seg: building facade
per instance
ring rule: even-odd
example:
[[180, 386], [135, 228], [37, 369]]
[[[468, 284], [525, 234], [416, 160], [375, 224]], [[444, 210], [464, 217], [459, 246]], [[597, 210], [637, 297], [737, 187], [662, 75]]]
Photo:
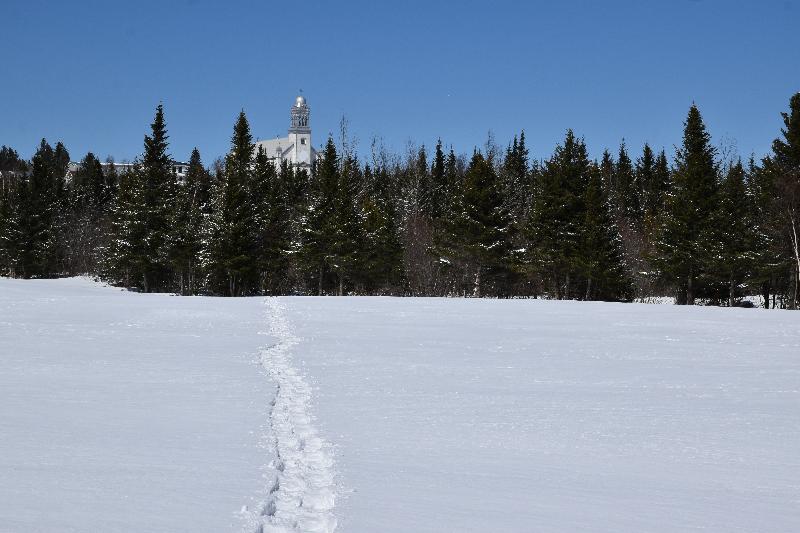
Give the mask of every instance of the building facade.
[[310, 109], [304, 96], [300, 95], [295, 100], [290, 112], [291, 123], [287, 137], [258, 141], [256, 145], [256, 151], [260, 147], [264, 149], [267, 156], [277, 168], [283, 161], [287, 161], [296, 168], [305, 168], [309, 169], [318, 156], [312, 145], [310, 123]]

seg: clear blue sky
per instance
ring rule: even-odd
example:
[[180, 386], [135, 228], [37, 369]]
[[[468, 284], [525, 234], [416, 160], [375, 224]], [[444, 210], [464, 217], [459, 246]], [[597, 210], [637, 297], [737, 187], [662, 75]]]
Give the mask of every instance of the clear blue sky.
[[483, 144], [490, 129], [501, 146], [523, 128], [534, 157], [547, 157], [569, 127], [585, 137], [594, 157], [606, 147], [615, 150], [623, 136], [634, 153], [646, 141], [669, 150], [680, 141], [681, 124], [692, 101], [697, 102], [716, 143], [735, 142], [741, 155], [765, 153], [778, 131], [791, 94], [800, 90], [800, 6], [797, 1], [715, 1], [708, 0], [524, 2], [298, 1], [205, 2], [201, 1], [59, 2], [0, 0], [3, 75], [0, 84], [0, 141], [29, 158], [41, 138], [65, 143], [75, 161], [88, 151], [122, 160], [139, 155], [156, 104], [164, 102], [173, 157], [185, 160], [194, 145], [200, 149], [206, 164], [227, 151], [235, 115], [244, 107], [256, 137], [265, 138], [286, 134], [289, 107], [299, 87], [310, 101], [314, 144], [322, 144], [329, 132], [337, 133], [340, 116], [346, 115], [362, 152], [369, 152], [370, 139], [377, 134], [391, 150], [402, 151], [410, 139], [430, 146], [439, 136], [461, 153]]

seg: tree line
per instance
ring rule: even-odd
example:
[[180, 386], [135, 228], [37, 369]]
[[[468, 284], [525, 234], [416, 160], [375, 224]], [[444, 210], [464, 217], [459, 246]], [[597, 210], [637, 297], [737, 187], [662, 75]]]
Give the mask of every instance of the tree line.
[[244, 111], [235, 122], [229, 153], [206, 168], [197, 149], [192, 152], [185, 179], [179, 180], [173, 169], [164, 111], [159, 104], [141, 156], [123, 173], [88, 152], [74, 172], [68, 172], [69, 155], [62, 142], [53, 147], [43, 139], [31, 161], [23, 161], [11, 147], [0, 148], [0, 272], [11, 277], [36, 278], [88, 274], [139, 291], [237, 296], [267, 294], [361, 294], [547, 298], [620, 301], [671, 294], [681, 304], [739, 305], [743, 297], [761, 295], [765, 306], [797, 308], [800, 266], [800, 92], [791, 98], [782, 129], [765, 158], [743, 161], [718, 153], [695, 104], [687, 112], [682, 140], [672, 160], [646, 143], [640, 155], [631, 155], [624, 141], [613, 154], [606, 149], [599, 161], [590, 159], [585, 141], [569, 129], [548, 159], [531, 159], [523, 131], [502, 149], [491, 141], [468, 156], [459, 155], [439, 141], [430, 153], [424, 146], [399, 156], [374, 148], [371, 161], [362, 163], [344, 134], [339, 146], [330, 136], [310, 169], [295, 168], [285, 161], [277, 167], [255, 143]]

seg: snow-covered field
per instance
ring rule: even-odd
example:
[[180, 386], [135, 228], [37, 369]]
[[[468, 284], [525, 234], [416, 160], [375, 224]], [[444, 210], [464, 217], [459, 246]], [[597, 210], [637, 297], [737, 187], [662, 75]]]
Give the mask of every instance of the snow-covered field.
[[253, 532], [332, 531], [347, 533], [594, 531], [735, 531], [800, 532], [800, 314], [779, 311], [519, 300], [348, 298], [211, 299], [132, 294], [78, 280], [24, 282], [0, 279], [0, 531]]

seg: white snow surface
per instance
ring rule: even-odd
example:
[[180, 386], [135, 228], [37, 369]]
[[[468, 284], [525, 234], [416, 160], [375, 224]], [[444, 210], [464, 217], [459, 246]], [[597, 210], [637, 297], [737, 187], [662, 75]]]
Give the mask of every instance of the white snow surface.
[[524, 300], [357, 298], [192, 298], [128, 293], [82, 280], [24, 281], [0, 279], [0, 532], [171, 532], [322, 533], [606, 531], [623, 532], [796, 532], [800, 524], [800, 313], [780, 311]]
[[283, 298], [296, 334], [304, 339], [296, 355], [316, 386], [315, 405], [319, 430], [336, 445], [337, 478], [343, 490], [336, 506], [340, 531], [349, 533], [566, 532], [800, 532], [800, 314], [788, 311], [525, 300], [370, 298]]
[[275, 386], [260, 365], [259, 349], [276, 339], [258, 333], [268, 331], [263, 299], [198, 298], [136, 294], [77, 279], [31, 281], [0, 279], [0, 533], [66, 532], [240, 532], [247, 522], [241, 507], [253, 508], [263, 500], [269, 461], [274, 457], [268, 438], [270, 401], [275, 397]]

